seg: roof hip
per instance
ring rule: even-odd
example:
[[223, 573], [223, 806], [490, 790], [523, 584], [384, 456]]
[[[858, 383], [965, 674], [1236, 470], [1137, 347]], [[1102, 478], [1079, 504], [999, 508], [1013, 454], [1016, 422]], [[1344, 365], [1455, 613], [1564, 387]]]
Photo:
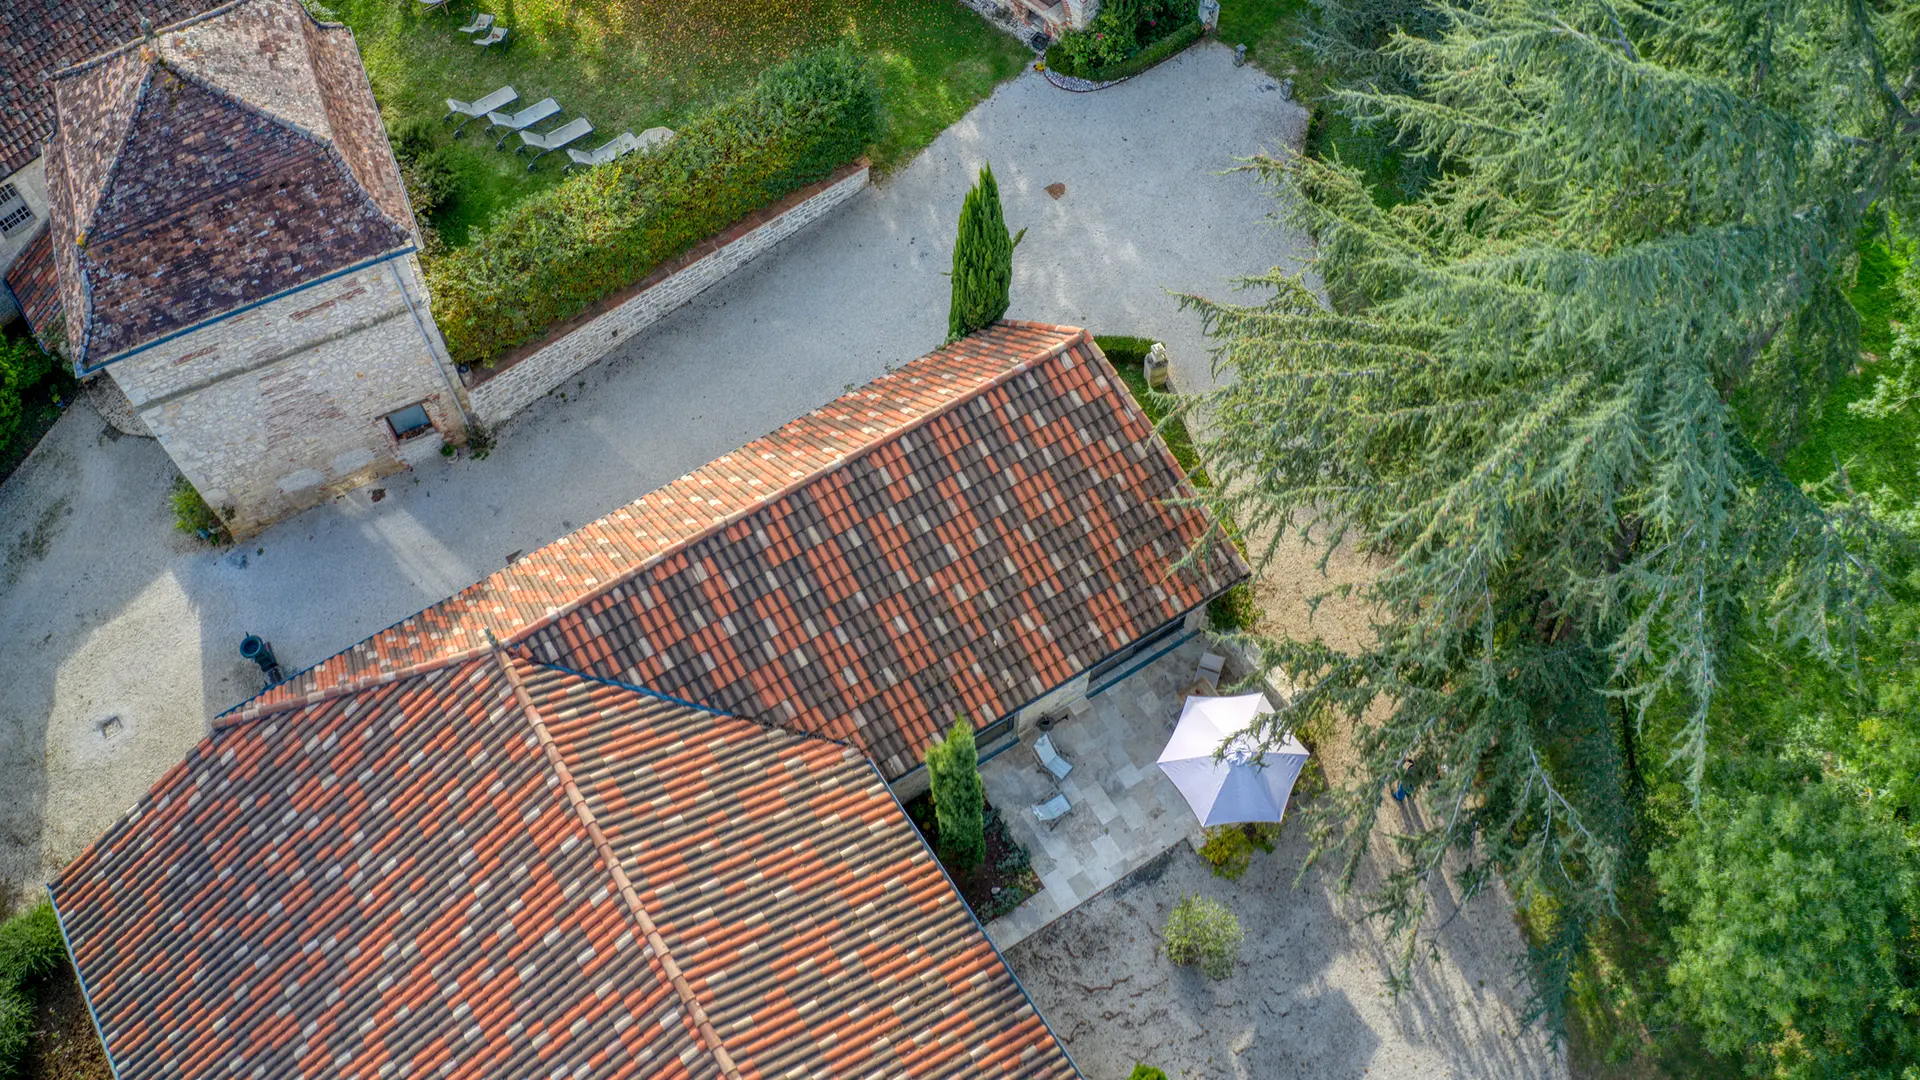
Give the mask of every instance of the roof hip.
[[656, 926], [639, 899], [619, 859], [607, 839], [515, 667], [515, 660], [488, 630], [493, 659], [501, 669], [522, 714], [532, 728], [548, 764], [562, 784], [569, 805], [587, 833], [622, 898], [647, 941], [651, 954], [693, 1023], [701, 1040], [727, 1080], [744, 1080]]

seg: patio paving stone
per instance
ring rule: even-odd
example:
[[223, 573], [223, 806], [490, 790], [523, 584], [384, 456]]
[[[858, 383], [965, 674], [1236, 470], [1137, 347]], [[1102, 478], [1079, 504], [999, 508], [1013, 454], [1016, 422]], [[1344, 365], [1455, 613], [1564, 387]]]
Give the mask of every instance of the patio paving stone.
[[[988, 935], [1005, 950], [1088, 900], [1183, 840], [1201, 838], [1200, 826], [1177, 789], [1155, 765], [1207, 643], [1202, 635], [1193, 637], [1095, 697], [1074, 706], [1050, 732], [1056, 750], [1074, 766], [1066, 780], [1057, 781], [1040, 767], [1028, 744], [1009, 748], [983, 763], [980, 770], [990, 801], [1001, 810], [1013, 838], [1027, 847], [1045, 889], [1013, 912], [987, 925]], [[1058, 792], [1066, 794], [1074, 809], [1051, 828], [1037, 822], [1029, 808]]]

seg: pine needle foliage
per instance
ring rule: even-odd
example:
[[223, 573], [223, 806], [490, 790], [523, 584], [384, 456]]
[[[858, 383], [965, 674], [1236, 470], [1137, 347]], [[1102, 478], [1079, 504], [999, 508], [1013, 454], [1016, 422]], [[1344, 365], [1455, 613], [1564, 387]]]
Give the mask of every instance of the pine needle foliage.
[[957, 720], [944, 740], [933, 743], [926, 751], [925, 759], [928, 770], [941, 858], [956, 873], [967, 874], [985, 859], [984, 813], [985, 809], [984, 785], [979, 775], [977, 749], [971, 724], [963, 717]]
[[1026, 232], [1009, 235], [995, 179], [989, 166], [984, 166], [963, 204], [953, 260], [948, 342], [956, 341], [1001, 319], [1009, 306], [1012, 269], [1012, 253]]
[[[1315, 642], [1262, 643], [1304, 690], [1270, 723], [1288, 731], [1329, 715], [1353, 720], [1361, 767], [1317, 818], [1314, 855], [1341, 858], [1349, 887], [1368, 850], [1385, 788], [1403, 779], [1419, 809], [1370, 905], [1403, 944], [1398, 973], [1414, 958], [1433, 877], [1447, 864], [1468, 895], [1501, 869], [1521, 897], [1552, 895], [1556, 932], [1531, 954], [1537, 1009], [1557, 1014], [1586, 927], [1612, 905], [1646, 769], [1673, 769], [1699, 792], [1709, 716], [1734, 631], [1758, 632], [1839, 665], [1879, 584], [1873, 553], [1883, 533], [1856, 499], [1815, 500], [1784, 477], [1773, 460], [1857, 356], [1858, 324], [1845, 296], [1857, 236], [1888, 212], [1914, 219], [1918, 16], [1912, 0], [1480, 0], [1469, 7], [1434, 3], [1435, 33], [1394, 35], [1383, 48], [1417, 93], [1386, 85], [1342, 93], [1342, 107], [1363, 122], [1386, 125], [1439, 171], [1418, 201], [1379, 208], [1355, 171], [1336, 162], [1260, 156], [1246, 166], [1291, 192], [1290, 212], [1317, 237], [1330, 311], [1305, 280], [1274, 272], [1247, 282], [1260, 299], [1238, 305], [1191, 297], [1234, 380], [1185, 406], [1213, 413], [1212, 488], [1200, 496], [1248, 536], [1323, 546], [1350, 545], [1380, 567], [1362, 597], [1375, 615], [1376, 641], [1350, 653]], [[1647, 708], [1675, 702], [1689, 719], [1670, 744], [1639, 746]]]

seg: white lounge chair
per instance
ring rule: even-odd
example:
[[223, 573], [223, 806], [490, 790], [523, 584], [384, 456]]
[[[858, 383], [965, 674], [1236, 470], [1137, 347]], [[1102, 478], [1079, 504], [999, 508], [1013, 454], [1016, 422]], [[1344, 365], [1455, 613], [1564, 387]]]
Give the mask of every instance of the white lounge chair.
[[418, 0], [421, 6], [430, 12], [449, 10], [449, 0]]
[[631, 132], [624, 132], [591, 151], [585, 151], [569, 148], [567, 152], [571, 160], [563, 169], [563, 173], [578, 167], [593, 167], [611, 162], [638, 148], [640, 140]]
[[470, 35], [491, 29], [495, 19], [492, 14], [482, 13], [477, 13], [468, 25], [458, 28], [458, 32]]
[[1042, 766], [1057, 779], [1065, 779], [1074, 767], [1056, 752], [1049, 734], [1042, 733], [1036, 740], [1033, 746], [1034, 753]]
[[1200, 659], [1196, 674], [1196, 679], [1210, 683], [1217, 688], [1223, 673], [1225, 661], [1223, 656], [1209, 652]]
[[544, 134], [521, 131], [522, 144], [515, 149], [517, 154], [532, 148], [535, 152], [527, 168], [530, 173], [543, 155], [560, 149], [590, 133], [593, 129], [591, 124], [585, 117], [577, 117], [560, 127]]
[[516, 113], [488, 111], [489, 131], [496, 127], [508, 129], [496, 143], [496, 149], [502, 148], [506, 140], [515, 132], [522, 131], [536, 123], [560, 112], [560, 107], [555, 99], [548, 97]]
[[638, 137], [636, 148], [645, 151], [649, 152], [671, 140], [675, 135], [674, 130], [666, 127], [655, 127], [644, 130]]
[[508, 35], [509, 28], [504, 26], [496, 25], [483, 35], [474, 39], [472, 43], [484, 49], [501, 42], [505, 41]]
[[1052, 828], [1059, 819], [1067, 815], [1072, 809], [1072, 805], [1064, 793], [1056, 793], [1052, 798], [1031, 807], [1036, 819]]
[[455, 135], [474, 119], [485, 116], [517, 100], [518, 93], [511, 85], [502, 87], [480, 99], [470, 102], [453, 99], [445, 99], [449, 110], [443, 121], [450, 119], [456, 115], [462, 115], [466, 117], [456, 128]]

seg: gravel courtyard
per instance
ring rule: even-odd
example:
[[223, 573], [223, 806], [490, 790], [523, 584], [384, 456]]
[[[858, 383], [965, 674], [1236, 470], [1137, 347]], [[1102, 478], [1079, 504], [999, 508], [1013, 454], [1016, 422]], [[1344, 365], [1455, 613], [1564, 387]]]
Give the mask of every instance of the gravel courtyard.
[[1300, 267], [1307, 241], [1269, 222], [1274, 200], [1243, 174], [1221, 175], [1239, 156], [1302, 138], [1307, 117], [1253, 67], [1233, 68], [1228, 49], [1208, 44], [1118, 88], [1084, 96], [1057, 91], [1032, 71], [1003, 86], [906, 168], [629, 343], [623, 351], [509, 423], [490, 458], [434, 463], [362, 490], [275, 527], [243, 549], [219, 554], [173, 533], [164, 498], [174, 470], [154, 441], [113, 435], [86, 405], [76, 405], [0, 493], [0, 787], [0, 883], [28, 893], [104, 829], [202, 736], [207, 718], [259, 690], [260, 675], [235, 652], [243, 633], [266, 636], [290, 669], [311, 664], [496, 570], [511, 555], [534, 548], [930, 349], [944, 337], [954, 219], [976, 169], [992, 160], [1012, 226], [1030, 230], [1016, 254], [1012, 315], [1166, 339], [1184, 377], [1202, 377], [1207, 366], [1197, 323], [1166, 290], [1228, 291], [1230, 279], [1273, 266]]
[[[1390, 957], [1380, 940], [1316, 868], [1296, 890], [1291, 881], [1305, 854], [1304, 830], [1294, 828], [1236, 883], [1216, 878], [1185, 842], [1006, 952], [1012, 968], [1089, 1080], [1123, 1080], [1136, 1062], [1158, 1066], [1174, 1080], [1344, 1080], [1365, 1077], [1371, 1080], [1550, 1080], [1567, 1076], [1564, 1060], [1549, 1044], [1542, 1028], [1518, 1026], [1511, 960], [1520, 945], [1504, 899], [1484, 894], [1438, 935], [1439, 963], [1417, 960], [1414, 985], [1397, 997], [1388, 994], [1382, 972]], [[1210, 983], [1196, 968], [1173, 967], [1160, 954], [1160, 935], [1169, 911], [1181, 897], [1195, 892], [1222, 901], [1238, 915], [1247, 938], [1237, 971], [1228, 979]], [[1453, 912], [1453, 898], [1440, 895], [1435, 911], [1442, 922]]]

